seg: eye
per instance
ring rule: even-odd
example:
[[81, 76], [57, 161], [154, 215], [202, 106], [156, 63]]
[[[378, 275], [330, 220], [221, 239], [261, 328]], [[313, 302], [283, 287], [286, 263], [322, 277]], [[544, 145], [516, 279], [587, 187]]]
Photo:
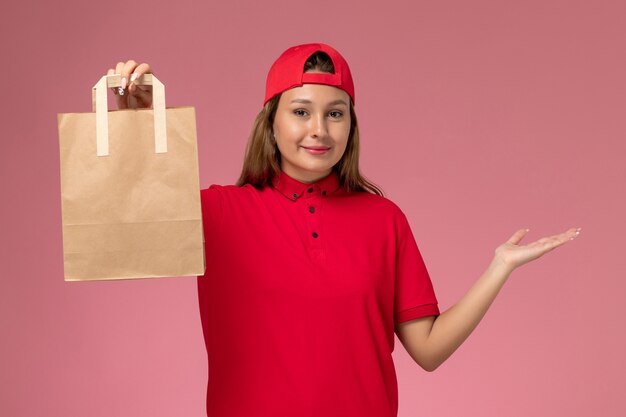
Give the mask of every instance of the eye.
[[337, 119], [342, 117], [343, 116], [343, 112], [339, 111], [332, 111], [328, 113], [331, 118]]
[[300, 109], [296, 109], [295, 111], [294, 109], [294, 114], [298, 116], [303, 116], [301, 117], [308, 115], [308, 112], [306, 110]]

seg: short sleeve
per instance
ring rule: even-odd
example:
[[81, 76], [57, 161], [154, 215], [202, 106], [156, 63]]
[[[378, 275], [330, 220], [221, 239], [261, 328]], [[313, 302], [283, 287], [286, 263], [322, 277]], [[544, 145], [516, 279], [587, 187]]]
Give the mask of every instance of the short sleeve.
[[210, 255], [214, 253], [214, 246], [218, 240], [219, 229], [222, 222], [223, 213], [222, 192], [222, 186], [213, 184], [208, 188], [201, 190], [201, 203], [202, 217], [205, 251], [205, 260], [208, 269], [210, 262]]
[[211, 228], [212, 225], [216, 225], [220, 223], [222, 219], [222, 200], [221, 193], [223, 186], [214, 184], [207, 188], [201, 190], [201, 202], [203, 222]]
[[398, 213], [396, 217], [396, 268], [394, 302], [394, 321], [396, 325], [403, 322], [427, 316], [439, 315], [438, 303], [431, 280], [405, 214], [398, 209]]

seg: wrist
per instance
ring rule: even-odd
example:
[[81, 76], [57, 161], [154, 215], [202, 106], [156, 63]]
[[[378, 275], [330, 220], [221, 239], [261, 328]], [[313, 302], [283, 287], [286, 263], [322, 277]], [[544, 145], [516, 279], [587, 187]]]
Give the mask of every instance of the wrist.
[[515, 268], [514, 266], [507, 262], [503, 259], [497, 256], [495, 256], [489, 265], [488, 269], [494, 274], [503, 278], [503, 279], [507, 279], [510, 274], [512, 273]]

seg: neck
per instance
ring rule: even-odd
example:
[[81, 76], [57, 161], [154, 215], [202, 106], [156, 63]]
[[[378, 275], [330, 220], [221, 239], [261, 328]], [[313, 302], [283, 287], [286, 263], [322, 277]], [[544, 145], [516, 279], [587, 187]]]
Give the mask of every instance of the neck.
[[314, 183], [321, 180], [321, 179], [325, 178], [332, 173], [332, 169], [325, 173], [313, 173], [307, 174], [288, 172], [290, 171], [284, 171], [285, 174], [298, 181], [303, 183], [308, 184]]

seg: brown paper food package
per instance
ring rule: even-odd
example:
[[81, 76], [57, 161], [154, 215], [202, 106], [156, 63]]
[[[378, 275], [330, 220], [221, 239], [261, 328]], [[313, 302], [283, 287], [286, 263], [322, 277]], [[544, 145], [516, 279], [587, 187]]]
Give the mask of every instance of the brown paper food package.
[[203, 275], [205, 271], [204, 240], [201, 209], [195, 113], [194, 107], [165, 108], [164, 87], [154, 76], [146, 73], [138, 83], [153, 85], [153, 109], [107, 111], [106, 95], [107, 89], [119, 83], [119, 76], [104, 76], [94, 88], [94, 113], [66, 113], [58, 115], [60, 155], [64, 269], [65, 281], [128, 279]]

